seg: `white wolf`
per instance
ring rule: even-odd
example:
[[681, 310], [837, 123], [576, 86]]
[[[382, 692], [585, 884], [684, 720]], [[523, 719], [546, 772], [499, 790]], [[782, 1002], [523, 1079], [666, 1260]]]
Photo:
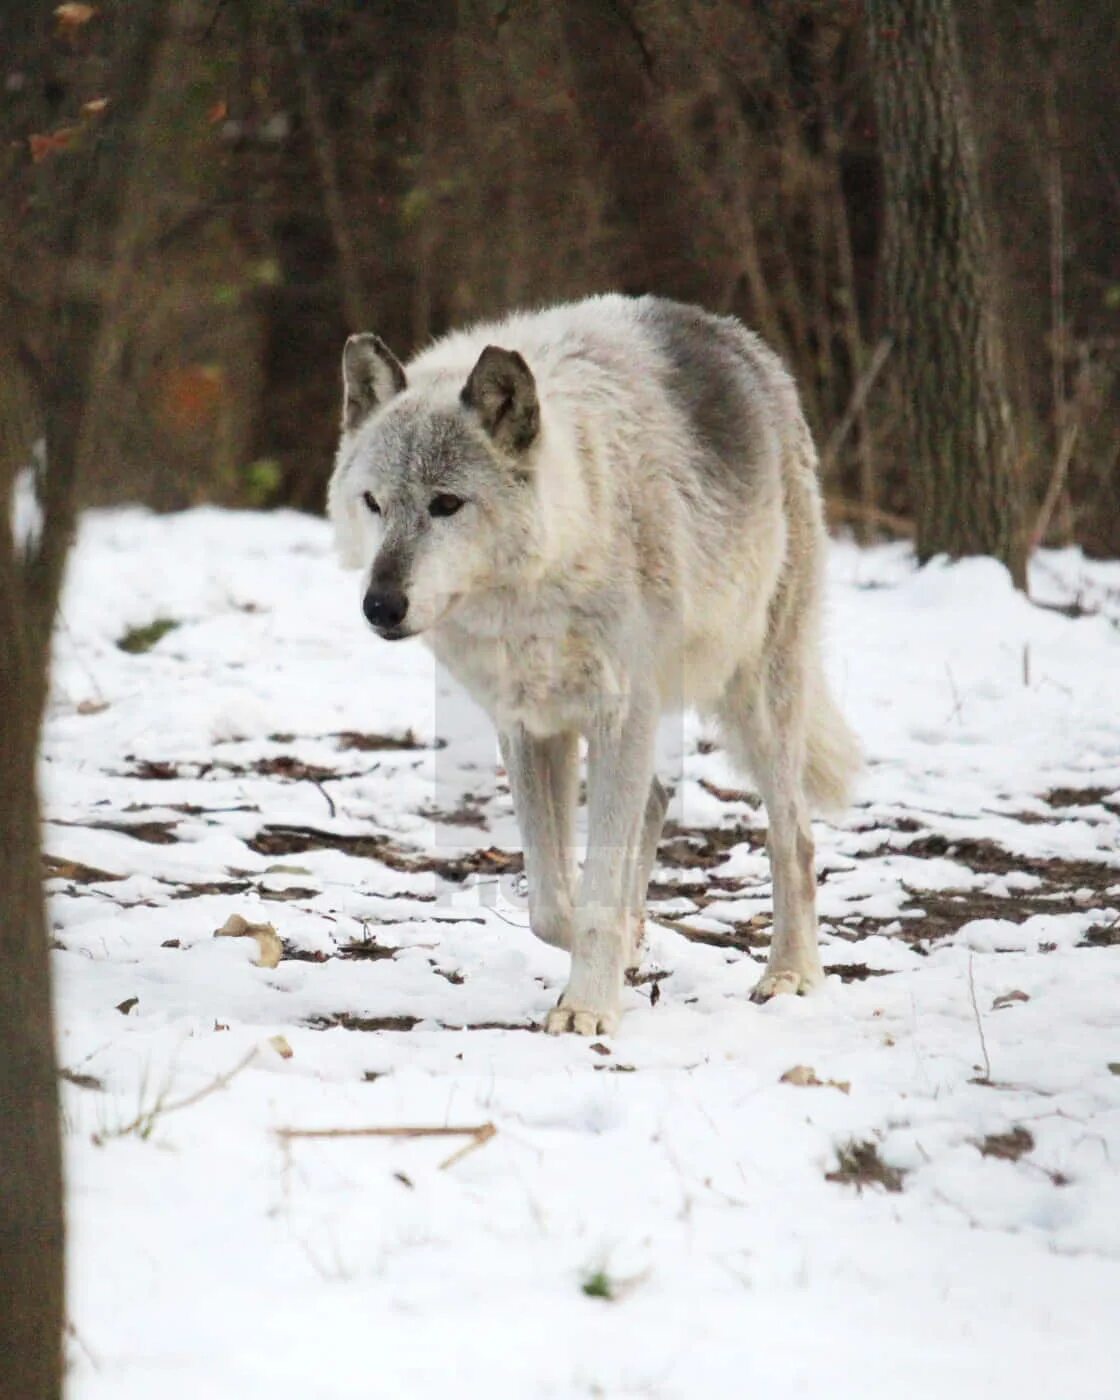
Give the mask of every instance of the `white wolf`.
[[[752, 773], [768, 811], [774, 914], [769, 963], [753, 997], [808, 990], [820, 981], [810, 807], [839, 808], [858, 764], [857, 746], [825, 687], [818, 639], [825, 543], [814, 450], [793, 383], [776, 355], [736, 321], [659, 298], [607, 295], [471, 328], [436, 342], [404, 368], [373, 334], [353, 335], [345, 345], [343, 431], [327, 502], [344, 562], [364, 570], [364, 616], [381, 637], [394, 640], [419, 634], [494, 719], [523, 838], [532, 931], [571, 952], [570, 982], [545, 1023], [549, 1032], [610, 1033], [617, 1025], [624, 972], [638, 959], [646, 892], [668, 799], [653, 770], [655, 728], [662, 712], [688, 705], [716, 718], [733, 756]], [[588, 746], [588, 846], [578, 884], [572, 852], [580, 735]]]

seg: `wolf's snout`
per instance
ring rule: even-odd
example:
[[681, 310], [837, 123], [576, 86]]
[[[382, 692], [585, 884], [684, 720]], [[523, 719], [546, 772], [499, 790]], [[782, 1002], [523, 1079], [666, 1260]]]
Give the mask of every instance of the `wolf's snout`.
[[363, 611], [366, 618], [372, 626], [383, 631], [395, 629], [403, 622], [408, 610], [408, 599], [403, 592], [395, 588], [371, 587], [365, 595], [363, 602]]

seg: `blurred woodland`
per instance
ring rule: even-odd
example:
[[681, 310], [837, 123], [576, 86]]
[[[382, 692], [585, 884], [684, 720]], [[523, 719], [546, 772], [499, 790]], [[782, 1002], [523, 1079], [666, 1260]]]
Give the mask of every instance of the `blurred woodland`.
[[988, 0], [423, 0], [101, 0], [101, 4], [2, 0], [0, 33], [0, 508], [34, 465], [41, 529], [0, 530], [0, 1115], [6, 1198], [0, 1217], [0, 1371], [3, 1394], [58, 1400], [62, 1385], [64, 1223], [47, 936], [41, 893], [36, 751], [48, 693], [51, 634], [77, 507], [139, 500], [162, 510], [202, 503], [320, 510], [337, 432], [341, 348], [347, 332], [376, 328], [402, 358], [460, 322], [598, 291], [657, 292], [739, 315], [788, 358], [818, 439], [829, 515], [862, 535], [915, 533], [918, 555], [992, 553], [1022, 585], [1031, 544], [1077, 542], [1093, 553], [1120, 557], [1120, 16], [1117, 0]]
[[[202, 501], [319, 510], [337, 428], [339, 351], [346, 332], [375, 327], [402, 358], [458, 322], [600, 290], [656, 291], [736, 314], [780, 349], [795, 369], [821, 449], [832, 519], [904, 532], [914, 510], [900, 424], [898, 361], [882, 305], [883, 188], [865, 6], [852, 0], [412, 0], [411, 4], [267, 0], [169, 0], [113, 246], [86, 253], [67, 271], [101, 299], [92, 412], [82, 432], [80, 502], [139, 500], [167, 509]], [[1120, 555], [1120, 12], [1114, 0], [1087, 0], [1073, 9], [1043, 0], [956, 6], [990, 232], [991, 276], [1000, 313], [1028, 530]], [[35, 178], [80, 156], [90, 128], [103, 119], [110, 32], [128, 5], [45, 5], [6, 0], [0, 30], [9, 165], [33, 166], [31, 207], [1, 213], [0, 312], [18, 332], [1, 350], [9, 374], [26, 379], [20, 437], [35, 440], [36, 302], [58, 273], [59, 247], [36, 235]]]

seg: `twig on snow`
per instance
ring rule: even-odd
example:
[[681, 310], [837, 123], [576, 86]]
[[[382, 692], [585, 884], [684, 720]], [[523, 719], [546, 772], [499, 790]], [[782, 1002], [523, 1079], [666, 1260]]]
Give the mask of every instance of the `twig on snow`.
[[317, 787], [325, 799], [328, 805], [330, 817], [333, 818], [336, 816], [336, 807], [334, 801], [326, 790], [322, 780], [316, 779], [309, 780]]
[[484, 1145], [496, 1135], [497, 1128], [491, 1121], [477, 1125], [457, 1127], [445, 1126], [380, 1126], [349, 1128], [304, 1129], [283, 1127], [275, 1129], [276, 1136], [285, 1144], [298, 1139], [336, 1139], [369, 1137], [410, 1138], [466, 1137], [470, 1140], [440, 1163], [439, 1170], [445, 1170], [471, 1152]]
[[968, 978], [970, 998], [975, 1017], [977, 1027], [984, 1060], [984, 1072], [983, 1079], [978, 1082], [986, 1083], [991, 1081], [991, 1070], [990, 1059], [976, 996], [973, 972], [973, 958], [970, 953], [968, 964]]
[[152, 1107], [141, 1111], [134, 1119], [120, 1128], [95, 1134], [93, 1140], [97, 1146], [110, 1139], [126, 1136], [136, 1131], [145, 1140], [151, 1133], [159, 1117], [192, 1106], [211, 1094], [226, 1087], [258, 1054], [258, 1047], [254, 1046], [240, 1061], [229, 1070], [219, 1075], [196, 1091], [179, 1100], [166, 1102], [164, 1096], [165, 1091], [161, 1091]]

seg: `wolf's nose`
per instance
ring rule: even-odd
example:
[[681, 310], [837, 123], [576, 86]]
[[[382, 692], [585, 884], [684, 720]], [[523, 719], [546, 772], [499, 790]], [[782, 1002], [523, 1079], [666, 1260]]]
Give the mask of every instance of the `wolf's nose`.
[[391, 588], [371, 588], [364, 596], [363, 611], [366, 618], [375, 627], [381, 629], [391, 629], [396, 627], [403, 621], [408, 609], [408, 599], [400, 590]]

